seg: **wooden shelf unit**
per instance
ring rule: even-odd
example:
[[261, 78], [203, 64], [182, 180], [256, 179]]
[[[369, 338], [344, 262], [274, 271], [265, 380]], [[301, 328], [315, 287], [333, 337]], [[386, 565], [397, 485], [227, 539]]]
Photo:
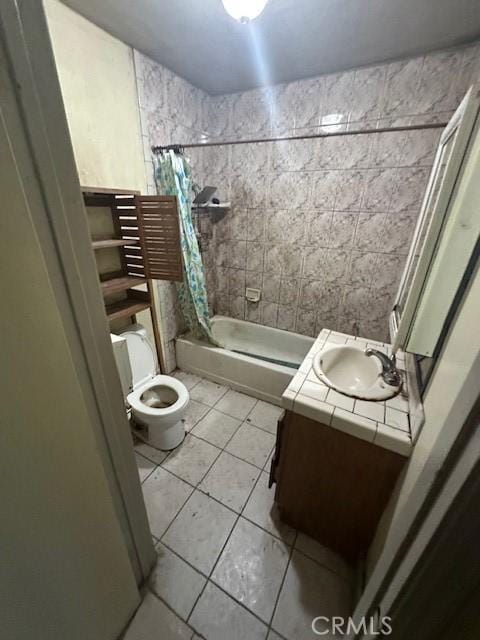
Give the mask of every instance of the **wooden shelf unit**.
[[133, 246], [138, 244], [137, 241], [119, 238], [110, 238], [104, 239], [92, 240], [92, 246], [94, 250], [97, 250], [109, 248], [113, 248], [125, 246]]
[[117, 320], [122, 318], [135, 316], [138, 313], [150, 308], [151, 304], [150, 300], [145, 299], [145, 300], [127, 297], [128, 298], [106, 304], [106, 313], [109, 321]]
[[101, 284], [102, 295], [107, 296], [116, 293], [129, 290], [134, 287], [147, 283], [147, 279], [140, 277], [121, 274], [101, 281], [100, 286]]
[[[137, 192], [83, 187], [85, 207], [94, 209], [89, 215], [92, 232], [92, 248], [96, 253], [101, 290], [104, 300], [107, 321], [110, 323], [122, 319], [136, 321], [135, 315], [150, 308], [153, 330], [161, 371], [165, 370], [159, 327], [153, 305], [153, 280], [182, 281], [183, 274], [179, 219], [176, 198], [171, 196], [143, 196]], [[109, 253], [102, 256], [101, 250], [115, 249], [119, 255]], [[144, 290], [134, 289], [140, 285], [144, 285]], [[95, 207], [100, 217], [96, 218]]]

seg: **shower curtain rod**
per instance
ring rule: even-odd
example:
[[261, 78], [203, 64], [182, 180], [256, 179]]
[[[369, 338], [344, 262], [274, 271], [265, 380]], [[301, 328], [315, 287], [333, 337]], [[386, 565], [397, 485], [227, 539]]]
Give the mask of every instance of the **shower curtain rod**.
[[329, 133], [321, 133], [263, 138], [238, 140], [205, 142], [201, 143], [175, 144], [164, 146], [152, 146], [151, 151], [156, 154], [166, 151], [172, 150], [176, 152], [180, 152], [185, 149], [245, 144], [262, 143], [284, 141], [323, 138], [342, 136], [364, 135], [374, 133], [398, 132], [431, 129], [443, 128], [447, 126], [448, 122], [432, 123], [420, 125], [411, 125], [388, 127], [384, 127], [373, 129], [361, 129], [346, 131], [340, 131]]

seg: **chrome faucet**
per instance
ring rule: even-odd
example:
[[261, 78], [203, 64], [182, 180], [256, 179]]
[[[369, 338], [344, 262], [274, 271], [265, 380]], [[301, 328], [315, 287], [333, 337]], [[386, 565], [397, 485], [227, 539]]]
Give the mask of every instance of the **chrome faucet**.
[[371, 348], [367, 348], [364, 353], [367, 357], [376, 356], [380, 360], [382, 367], [382, 377], [386, 384], [393, 386], [398, 386], [401, 382], [401, 377], [396, 365], [396, 358], [394, 354], [390, 357], [378, 350]]
[[359, 332], [359, 328], [358, 321], [355, 320], [353, 323], [352, 327], [354, 335], [354, 338], [357, 339], [358, 337]]

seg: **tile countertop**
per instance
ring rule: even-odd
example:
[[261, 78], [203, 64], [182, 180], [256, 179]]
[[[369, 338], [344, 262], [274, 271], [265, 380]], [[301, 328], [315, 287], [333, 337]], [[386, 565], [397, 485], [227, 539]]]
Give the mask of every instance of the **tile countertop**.
[[386, 401], [365, 401], [346, 396], [324, 385], [317, 377], [312, 367], [313, 357], [320, 351], [335, 345], [348, 344], [358, 345], [363, 348], [372, 347], [390, 354], [390, 345], [384, 343], [358, 338], [323, 328], [299, 369], [282, 395], [282, 406], [296, 413], [405, 456], [409, 456], [412, 448], [409, 419], [404, 358], [402, 353], [397, 354], [397, 367], [402, 373], [404, 381], [402, 393]]

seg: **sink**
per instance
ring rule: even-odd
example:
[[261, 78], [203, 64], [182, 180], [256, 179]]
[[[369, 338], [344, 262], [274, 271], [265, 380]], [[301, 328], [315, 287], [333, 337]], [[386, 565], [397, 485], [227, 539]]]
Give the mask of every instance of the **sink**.
[[382, 378], [382, 366], [378, 358], [373, 356], [366, 356], [363, 349], [347, 345], [342, 345], [329, 348], [317, 353], [313, 359], [313, 369], [318, 378], [326, 385], [348, 396], [366, 400], [384, 400], [394, 396], [401, 390], [401, 384], [397, 386], [388, 385]]

